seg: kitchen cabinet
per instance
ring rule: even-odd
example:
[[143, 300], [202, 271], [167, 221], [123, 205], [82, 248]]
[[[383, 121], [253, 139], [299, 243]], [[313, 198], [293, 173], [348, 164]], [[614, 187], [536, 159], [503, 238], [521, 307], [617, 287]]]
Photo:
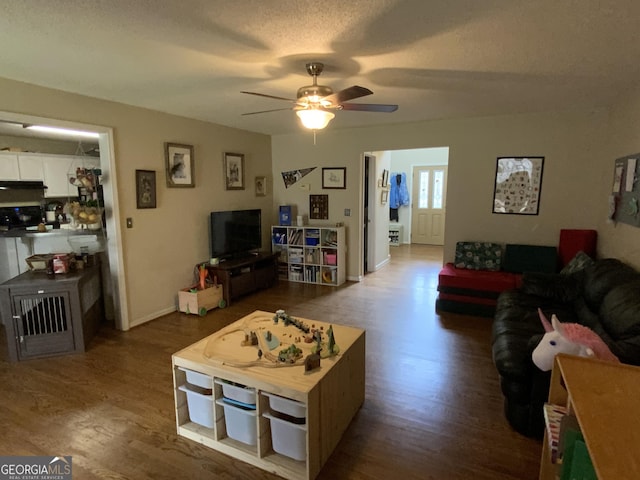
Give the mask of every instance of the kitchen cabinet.
[[43, 181], [47, 188], [45, 192], [45, 198], [77, 196], [77, 189], [69, 183], [69, 176], [75, 176], [77, 167], [92, 168], [100, 168], [100, 159], [96, 157], [46, 154], [22, 153], [9, 153], [1, 152], [0, 157], [0, 180], [31, 180]]
[[20, 180], [44, 181], [44, 177], [42, 165], [42, 161], [41, 157], [35, 156], [29, 156], [23, 155], [18, 157], [18, 162], [20, 174]]
[[13, 153], [2, 153], [0, 156], [0, 180], [20, 180], [20, 176], [18, 160], [18, 155]]

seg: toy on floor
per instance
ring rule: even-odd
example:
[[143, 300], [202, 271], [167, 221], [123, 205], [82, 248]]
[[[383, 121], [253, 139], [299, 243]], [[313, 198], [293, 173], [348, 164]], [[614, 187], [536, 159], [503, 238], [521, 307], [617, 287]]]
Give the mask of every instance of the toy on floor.
[[614, 362], [620, 361], [597, 334], [587, 327], [574, 323], [561, 323], [554, 313], [550, 323], [542, 311], [538, 309], [539, 316], [546, 333], [532, 354], [533, 363], [542, 371], [548, 371], [552, 369], [554, 359], [556, 354], [563, 353], [587, 357], [591, 357]]

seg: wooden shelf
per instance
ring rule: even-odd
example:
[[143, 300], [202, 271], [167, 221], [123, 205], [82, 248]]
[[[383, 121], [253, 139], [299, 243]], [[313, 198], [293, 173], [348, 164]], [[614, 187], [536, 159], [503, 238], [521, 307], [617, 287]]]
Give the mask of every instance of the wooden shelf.
[[[576, 416], [587, 446], [591, 460], [599, 480], [618, 480], [624, 478], [640, 478], [640, 415], [638, 405], [640, 394], [640, 367], [601, 361], [586, 358], [564, 355], [557, 355], [550, 385], [549, 402], [558, 405], [564, 406]], [[557, 478], [557, 468], [550, 460], [550, 452], [545, 432], [539, 479], [550, 480]]]
[[268, 288], [277, 283], [278, 279], [278, 253], [259, 253], [259, 254], [248, 256], [244, 258], [226, 260], [216, 265], [212, 265], [208, 263], [200, 263], [195, 267], [204, 264], [210, 273], [211, 277], [216, 276], [218, 280], [223, 286], [223, 296], [227, 306], [231, 305], [231, 301], [239, 297], [258, 290]]
[[278, 270], [280, 278], [289, 281], [338, 286], [346, 281], [346, 258], [345, 227], [330, 227], [308, 226], [302, 227], [272, 226], [272, 252], [280, 254]]

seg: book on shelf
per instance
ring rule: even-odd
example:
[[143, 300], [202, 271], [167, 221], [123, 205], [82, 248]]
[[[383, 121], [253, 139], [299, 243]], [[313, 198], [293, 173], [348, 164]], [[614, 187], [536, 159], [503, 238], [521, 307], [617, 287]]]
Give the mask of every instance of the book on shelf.
[[544, 403], [544, 415], [547, 437], [548, 444], [551, 455], [551, 462], [556, 464], [559, 458], [558, 453], [558, 447], [560, 440], [560, 430], [562, 418], [568, 414], [566, 407], [561, 406], [548, 403]]

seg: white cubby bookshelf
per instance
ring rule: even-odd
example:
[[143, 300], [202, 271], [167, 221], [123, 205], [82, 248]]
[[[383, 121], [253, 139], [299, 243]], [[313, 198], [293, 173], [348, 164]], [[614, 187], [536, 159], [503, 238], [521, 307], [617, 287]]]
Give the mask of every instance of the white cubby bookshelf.
[[279, 252], [279, 263], [278, 267], [279, 277], [284, 280], [307, 283], [338, 286], [344, 283], [346, 279], [346, 258], [345, 227], [309, 226], [271, 226], [271, 244], [273, 253]]

